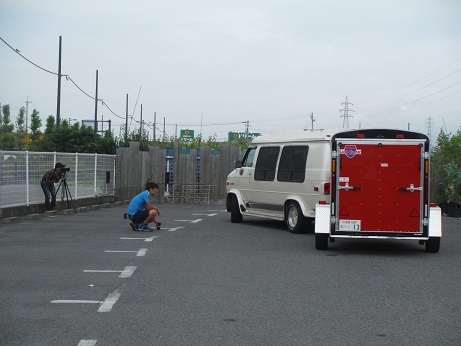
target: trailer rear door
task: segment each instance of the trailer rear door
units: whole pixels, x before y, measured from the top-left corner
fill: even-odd
[[[401,140],[370,139],[366,140],[349,139],[337,140],[338,173],[336,179],[336,211],[337,221],[334,231],[341,232],[388,232],[423,233],[422,221],[424,212],[423,201],[424,177],[423,171],[424,159],[424,141],[419,139]]]

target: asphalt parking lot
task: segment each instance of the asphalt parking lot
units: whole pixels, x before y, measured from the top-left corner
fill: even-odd
[[[126,205],[41,218],[0,225],[0,300],[0,345],[309,345],[461,345],[461,269],[461,219],[443,217],[444,233],[439,254],[431,254],[415,241],[338,240],[326,251],[315,250],[313,234],[291,234],[281,222],[246,217],[241,225],[232,224],[223,205],[184,205],[160,204],[162,230],[150,232],[133,232],[123,217]]]

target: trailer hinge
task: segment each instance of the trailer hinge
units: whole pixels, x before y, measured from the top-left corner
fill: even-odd
[[[429,224],[429,222],[427,218],[424,218],[422,222],[423,226],[428,226]]]
[[[337,151],[332,151],[332,155],[331,155],[333,159],[336,159],[337,157]]]
[[[337,217],[333,217],[335,216],[331,217],[331,224],[336,224],[337,222]]]
[[[430,159],[430,153],[428,152],[424,152],[424,159],[426,160]]]

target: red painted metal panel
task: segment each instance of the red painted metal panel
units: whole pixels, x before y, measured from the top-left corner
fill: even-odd
[[[421,225],[422,215],[421,197],[423,192],[416,189],[423,186],[421,167],[423,150],[418,143],[409,145],[387,144],[378,145],[378,143],[364,144],[358,142],[354,144],[341,144],[339,159],[339,187],[337,197],[339,226],[345,231],[396,232],[410,232],[417,233],[422,231]],[[403,189],[413,187],[413,191]],[[355,220],[351,222],[345,222],[341,220]]]

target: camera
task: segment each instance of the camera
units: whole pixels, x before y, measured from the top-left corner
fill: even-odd
[[[71,171],[70,170],[70,168],[66,167],[62,168],[62,171],[67,172]]]

